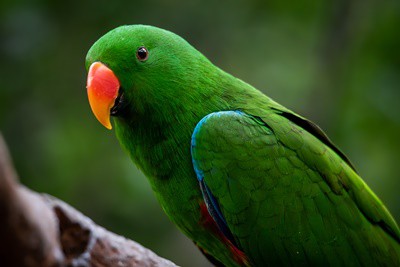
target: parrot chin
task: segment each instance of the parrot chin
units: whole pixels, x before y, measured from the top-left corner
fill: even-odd
[[[101,124],[108,129],[113,129],[110,120],[110,116],[113,115],[114,116],[118,114],[121,109],[121,105],[123,97],[122,90],[120,90],[120,83],[114,72],[101,62],[94,62],[89,69],[87,80],[87,91],[90,105],[93,112],[95,116]]]

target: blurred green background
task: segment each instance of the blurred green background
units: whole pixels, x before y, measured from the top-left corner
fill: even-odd
[[[99,37],[115,27],[124,24],[149,24],[168,29],[182,36],[220,67],[260,89],[279,102],[319,124],[331,138],[351,159],[364,179],[390,209],[396,219],[400,220],[399,172],[400,136],[400,0],[374,1],[370,0],[304,1],[171,1],[110,1],[106,0],[72,1],[53,1],[3,0],[0,4],[0,78],[0,128],[7,141],[22,182],[32,189],[51,194],[69,203],[108,229],[133,239],[150,248],[160,255],[184,266],[204,266],[208,264],[190,242],[176,230],[163,213],[155,199],[145,178],[130,161],[121,149],[113,133],[100,125],[91,113],[86,96],[84,60],[86,52]]]

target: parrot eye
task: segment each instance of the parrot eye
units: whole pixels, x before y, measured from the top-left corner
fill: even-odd
[[[147,60],[148,56],[148,50],[143,46],[141,47],[139,47],[136,53],[136,56],[139,61],[143,61]]]

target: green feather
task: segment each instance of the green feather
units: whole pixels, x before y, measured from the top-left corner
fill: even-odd
[[[400,231],[389,212],[358,175],[346,157],[317,126],[278,104],[251,86],[219,69],[183,39],[168,31],[149,26],[135,25],[120,27],[106,34],[95,43],[87,54],[86,68],[98,60],[108,66],[118,78],[126,104],[123,112],[114,120],[117,137],[134,162],[147,177],[162,207],[171,220],[190,238],[209,255],[227,266],[237,266],[247,263],[238,261],[232,253],[232,249],[223,238],[204,224],[204,214],[200,213],[203,198],[192,163],[192,157],[204,175],[204,180],[217,201],[238,246],[246,255],[250,265],[259,266],[287,266],[291,265],[328,266],[400,266]],[[210,117],[194,136],[196,144],[191,151],[191,140],[194,129],[201,119],[214,112],[239,110],[248,115]],[[145,46],[149,52],[148,60],[137,61],[135,53],[140,46]]]
[[[204,178],[212,193],[216,197],[230,229],[245,252],[253,252],[251,261],[255,265],[260,266],[275,258],[275,251],[266,250],[253,254],[267,242],[271,242],[270,246],[283,245],[284,254],[275,264],[291,265],[304,264],[312,266],[322,264],[333,266],[347,265],[352,266],[368,263],[369,266],[398,265],[400,252],[398,228],[391,216],[382,204],[347,163],[333,150],[326,146],[316,137],[285,118],[276,118],[281,115],[267,108],[256,116],[262,119],[265,125],[256,124],[252,115],[234,115],[223,113],[210,117],[195,135],[196,143],[192,154],[202,170],[202,163],[213,163],[214,172],[219,171],[225,173],[225,185],[221,185],[221,181],[217,181],[205,171]],[[274,133],[275,146],[254,146],[245,141],[254,127],[259,128],[258,132],[250,135],[255,139],[271,138],[270,134],[266,135],[262,129],[266,127]],[[245,169],[239,166],[235,167],[234,163],[240,162],[242,153],[248,155],[248,162],[253,163]],[[219,153],[214,152],[214,147],[209,140],[218,143],[223,140],[229,146],[218,147]],[[255,167],[261,162],[273,162],[275,167],[263,169]],[[269,232],[268,241],[251,236]],[[259,186],[260,181],[267,183],[272,180],[273,187]],[[253,224],[244,221],[252,215],[257,219]],[[291,135],[287,128],[295,129],[299,135]],[[223,159],[227,162],[223,167],[217,163]],[[264,195],[264,198],[250,196],[251,194]],[[297,158],[295,165],[288,158]],[[247,239],[258,240],[249,244]],[[238,211],[244,211],[247,206],[247,212],[238,214]],[[243,219],[238,225],[238,215]],[[240,189],[231,186],[241,184]],[[297,146],[298,142],[303,142],[303,146]],[[258,207],[258,211],[253,211],[252,207]],[[257,150],[265,153],[251,153]],[[244,188],[253,188],[244,192]],[[323,260],[317,255],[323,255]]]

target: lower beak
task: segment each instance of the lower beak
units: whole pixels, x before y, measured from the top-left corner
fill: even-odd
[[[118,78],[115,75],[112,70],[100,62],[95,62],[90,66],[87,81],[87,91],[90,105],[93,112],[98,121],[104,126],[108,129],[113,129],[110,121],[110,110],[114,105],[117,98],[120,85]]]

